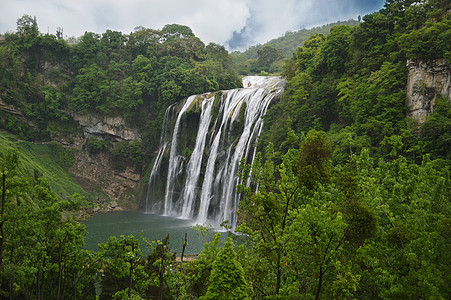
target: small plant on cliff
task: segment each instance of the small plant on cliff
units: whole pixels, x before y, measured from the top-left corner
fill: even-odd
[[[95,154],[93,153],[98,153],[109,148],[109,140],[107,139],[99,139],[95,137],[91,137],[87,140],[86,145],[86,146],[89,152]]]

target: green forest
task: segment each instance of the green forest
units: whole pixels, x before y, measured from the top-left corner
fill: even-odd
[[[310,32],[310,37],[303,36],[290,58],[285,52],[292,41],[284,40],[255,48],[257,54],[229,53],[222,45],[203,43],[188,26],[173,24],[158,30],[139,27],[129,34],[108,30],[102,34],[88,32],[70,44],[59,35],[40,34],[36,18],[26,15],[17,20],[17,31],[0,35],[0,299],[449,299],[451,295],[451,176],[451,99],[426,86],[417,87],[420,94],[433,100],[431,112],[421,123],[412,118],[406,103],[409,60],[433,65],[442,60],[449,71],[451,63],[451,6],[446,0],[387,0],[384,8],[349,24],[335,24],[326,32]],[[284,96],[268,110],[254,163],[240,165],[238,190],[242,195],[238,214],[239,226],[225,238],[200,225],[196,229],[205,241],[203,249],[194,261],[183,261],[183,254],[171,252],[169,235],[156,242],[133,236],[111,237],[95,251],[84,250],[85,227],[80,221],[80,212],[90,212],[94,203],[91,195],[72,181],[66,170],[73,164],[72,142],[80,133],[73,115],[123,116],[127,125],[139,131],[143,139],[114,143],[106,139],[92,138],[86,144],[90,152],[107,151],[121,165],[132,164],[143,173],[149,172],[158,144],[165,110],[170,105],[190,95],[241,87],[241,76],[248,74],[277,74],[287,79]]]

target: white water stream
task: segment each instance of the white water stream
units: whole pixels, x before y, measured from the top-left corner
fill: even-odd
[[[263,128],[263,116],[274,98],[282,95],[285,81],[278,77],[247,76],[243,78],[243,88],[224,91],[220,94],[206,94],[190,96],[184,102],[177,114],[175,124],[170,130],[170,112],[166,113],[160,148],[150,176],[145,210],[149,212],[195,220],[199,224],[209,224],[216,228],[224,221],[228,221],[228,225],[235,229],[237,221],[235,213],[238,207],[239,196],[236,192],[236,187],[238,183],[237,172],[241,159],[251,164],[255,156],[254,145]],[[184,132],[184,124],[187,114],[199,107],[196,138],[188,161],[182,150],[182,140],[189,136],[189,132]],[[155,195],[152,190],[156,184],[156,180],[166,180],[164,197]],[[158,176],[164,162],[167,162],[167,174],[166,179]],[[162,158],[168,154],[167,147],[170,147],[169,156],[166,160]],[[173,135],[167,133],[171,130]]]

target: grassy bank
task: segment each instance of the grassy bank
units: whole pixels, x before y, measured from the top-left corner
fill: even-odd
[[[67,168],[73,164],[73,154],[72,150],[63,148],[62,146],[56,143],[36,143],[19,140],[16,136],[0,130],[0,155],[4,154],[8,151],[17,148],[19,152],[20,162],[19,171],[26,176],[37,178],[42,177],[47,178],[50,183],[50,187],[62,197],[66,197],[77,193],[84,197],[90,202],[95,199],[94,195],[87,192],[79,185],[75,182],[73,177],[68,173]]]

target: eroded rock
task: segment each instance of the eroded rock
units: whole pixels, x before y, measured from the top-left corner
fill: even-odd
[[[406,104],[409,109],[408,115],[419,123],[423,123],[433,110],[437,96],[442,95],[450,99],[451,73],[451,65],[447,63],[445,59],[438,59],[431,62],[408,60],[407,65],[409,71],[407,83],[407,99]]]

